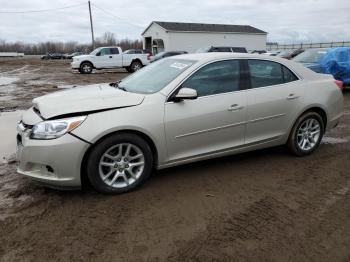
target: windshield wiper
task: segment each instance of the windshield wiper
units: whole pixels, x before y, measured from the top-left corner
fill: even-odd
[[[122,81],[120,79],[119,81],[112,83],[108,84],[111,86],[119,89],[125,91],[127,91],[125,87],[118,86],[120,85],[118,84]]]
[[[119,89],[127,92],[127,91],[125,87],[122,87],[118,86],[117,88]]]
[[[120,79],[119,81],[108,84],[113,87],[119,87],[119,83],[122,81]]]

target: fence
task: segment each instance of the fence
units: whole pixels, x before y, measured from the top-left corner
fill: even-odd
[[[301,43],[285,44],[271,43],[267,43],[267,50],[272,50],[299,49],[321,48],[341,47],[350,47],[350,41],[344,41],[340,42],[334,42],[314,43]]]

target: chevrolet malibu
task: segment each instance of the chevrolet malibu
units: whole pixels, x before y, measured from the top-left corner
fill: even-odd
[[[182,55],[161,60],[152,64],[116,83],[80,87],[43,96],[33,100],[33,107],[24,113],[18,125],[17,146],[17,153],[19,161],[18,173],[54,187],[72,188],[81,186],[87,180],[97,191],[105,193],[121,193],[133,190],[145,182],[154,170],[216,157],[281,145],[286,145],[292,153],[298,156],[309,155],[317,149],[324,134],[327,130],[336,126],[342,113],[343,98],[339,83],[330,76],[318,74],[294,62],[278,58],[258,55],[219,53]]]

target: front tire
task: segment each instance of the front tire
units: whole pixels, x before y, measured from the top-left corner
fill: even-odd
[[[93,67],[93,65],[89,62],[84,62],[80,65],[79,72],[83,74],[88,74],[92,73]]]
[[[98,192],[109,194],[115,194],[128,192],[134,190],[145,182],[152,172],[153,162],[153,157],[152,152],[147,142],[135,134],[121,133],[106,138],[96,145],[88,157],[87,166],[87,174],[90,182]]]
[[[288,140],[287,145],[290,151],[294,154],[298,156],[303,156],[308,155],[314,152],[318,148],[324,134],[324,123],[322,117],[318,113],[314,112],[307,112],[298,118],[296,122],[293,127]]]

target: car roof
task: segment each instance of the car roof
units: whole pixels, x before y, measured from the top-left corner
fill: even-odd
[[[200,61],[202,62],[228,58],[226,59],[231,59],[238,58],[236,59],[243,58],[249,58],[260,59],[269,60],[284,61],[285,59],[270,57],[263,54],[256,54],[242,53],[222,52],[210,52],[208,53],[202,53],[184,54],[176,56],[177,57],[173,59],[183,59]]]

